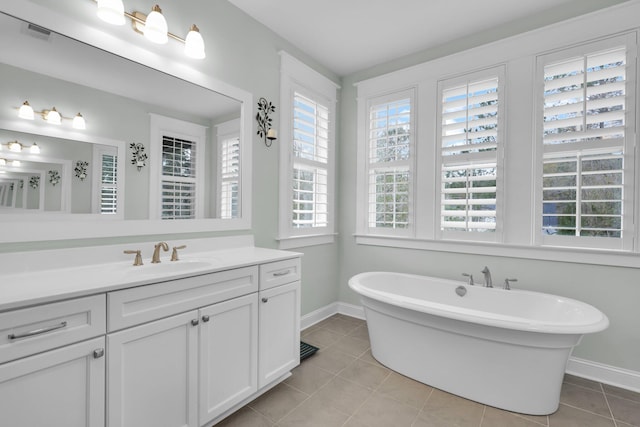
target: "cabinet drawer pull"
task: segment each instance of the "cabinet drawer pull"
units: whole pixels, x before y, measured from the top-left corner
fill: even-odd
[[[274,273],[273,274],[274,277],[279,277],[284,276],[290,273],[290,270],[287,269],[287,270]]]
[[[62,322],[53,326],[36,329],[28,332],[16,335],[17,334],[12,334],[8,335],[9,340],[13,340],[20,339],[38,335],[43,334],[54,331],[58,329],[61,329],[67,326],[67,321]]]
[[[263,303],[267,303],[268,302],[268,298],[264,297],[263,296],[262,301]]]
[[[210,320],[210,316],[206,315],[203,315],[202,317],[202,321],[206,323],[207,322]]]
[[[93,357],[96,359],[100,358],[104,356],[105,352],[104,348],[100,348],[93,351]]]
[[[197,326],[199,324],[199,320],[198,319],[195,319],[191,320],[191,323],[193,326]]]

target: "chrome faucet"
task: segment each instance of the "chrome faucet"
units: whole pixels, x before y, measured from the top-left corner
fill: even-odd
[[[168,244],[165,242],[160,242],[154,246],[154,250],[151,263],[160,263],[160,248],[162,248],[165,252],[169,250]]]
[[[482,271],[480,271],[484,274],[485,282],[485,287],[487,287],[492,288],[493,286],[492,279],[490,271],[486,265]]]

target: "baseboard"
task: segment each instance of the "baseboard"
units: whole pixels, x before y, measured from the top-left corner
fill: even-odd
[[[633,371],[574,357],[570,357],[565,371],[569,374],[603,383],[637,392],[640,392],[640,372]],[[328,305],[306,315],[301,318],[301,329],[305,329],[335,314],[341,314],[362,319],[365,319],[364,310],[362,306],[355,305],[342,302],[335,302]]]
[[[574,357],[570,357],[565,371],[569,374],[603,383],[637,392],[640,392],[640,372],[633,371]]]

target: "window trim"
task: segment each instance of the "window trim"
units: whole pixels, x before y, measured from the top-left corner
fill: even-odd
[[[281,67],[280,101],[281,107],[279,137],[281,142],[280,151],[279,196],[279,228],[277,240],[280,248],[285,249],[331,243],[335,242],[336,203],[335,184],[336,164],[335,159],[336,145],[335,141],[336,125],[337,90],[341,87],[284,51],[280,51]],[[292,215],[291,206],[293,194],[292,184],[294,163],[292,142],[293,116],[293,98],[295,92],[325,105],[329,111],[329,133],[327,167],[328,193],[328,227],[292,228]]]

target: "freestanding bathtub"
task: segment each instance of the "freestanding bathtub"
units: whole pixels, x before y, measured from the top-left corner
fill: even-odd
[[[379,362],[397,372],[434,387],[481,403],[515,412],[534,415],[546,415],[556,411],[559,404],[560,391],[567,362],[573,347],[579,343],[584,334],[605,330],[609,323],[608,318],[596,308],[576,300],[538,292],[469,286],[465,282],[408,274],[385,272],[368,272],[355,275],[349,281],[349,286],[361,296],[370,335],[372,354]]]

